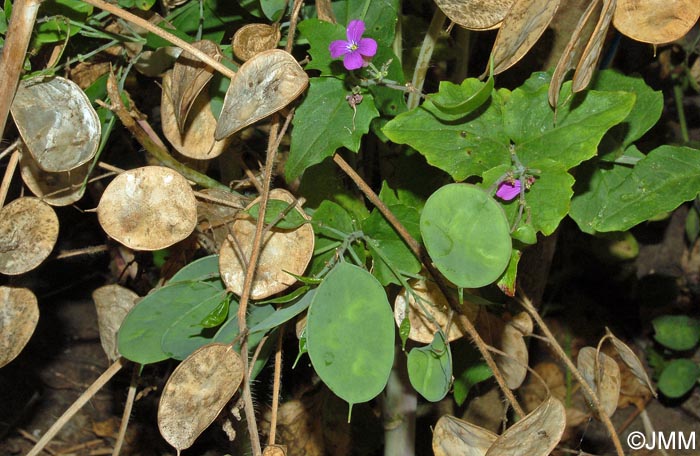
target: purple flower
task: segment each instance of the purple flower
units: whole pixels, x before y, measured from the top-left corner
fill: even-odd
[[[365,23],[360,20],[353,20],[348,24],[347,31],[347,40],[337,40],[332,42],[329,46],[329,50],[332,58],[336,58],[344,56],[343,65],[348,70],[354,70],[368,65],[369,61],[377,52],[377,44],[375,40],[370,38],[361,38],[365,28]]]
[[[498,188],[496,192],[496,196],[497,196],[505,201],[509,201],[512,200],[520,194],[521,188],[521,184],[519,180],[516,179],[512,180],[507,180],[501,183]]]

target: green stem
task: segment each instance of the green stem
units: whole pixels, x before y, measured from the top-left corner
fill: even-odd
[[[418,106],[420,96],[432,55],[440,33],[446,21],[446,15],[437,7],[423,42],[416,64],[412,81],[412,86],[416,91],[409,94],[407,105],[409,110]]]
[[[683,91],[679,81],[675,81],[673,88],[674,98],[676,106],[678,113],[678,118],[680,126],[681,131],[681,135],[683,142],[687,144],[690,140],[688,131],[687,122],[683,106]]]
[[[362,13],[359,19],[364,21],[365,18],[367,13],[370,6],[371,0],[366,0],[364,5]]]

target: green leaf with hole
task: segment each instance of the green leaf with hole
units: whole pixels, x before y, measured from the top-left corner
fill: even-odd
[[[308,91],[304,100],[298,108],[292,122],[294,126],[291,137],[290,153],[285,166],[287,180],[292,180],[300,176],[306,168],[316,164],[333,155],[338,148],[344,147],[354,152],[359,150],[361,137],[369,131],[370,121],[379,116],[372,95],[368,93],[363,94],[363,102],[356,105],[355,111],[348,103],[345,97],[351,93],[342,80],[332,77],[310,78]]]
[[[388,380],[394,357],[395,324],[392,311],[383,287],[368,271],[341,261],[327,276],[317,289],[308,311],[306,331],[308,352],[315,370],[326,385],[339,397],[351,404],[369,401],[383,390]]]
[[[280,229],[284,229],[288,230],[295,229],[307,222],[301,214],[293,207],[289,209],[290,203],[282,200],[269,199],[265,214],[265,225],[277,222],[274,226]],[[250,216],[257,220],[259,211],[259,203],[256,203],[246,211]],[[285,215],[280,219],[281,214]]]
[[[439,401],[445,397],[450,388],[452,376],[452,358],[450,348],[442,331],[437,331],[431,344],[427,346],[413,348],[408,355],[407,364],[409,379],[413,387],[427,400],[433,402]]]
[[[700,368],[696,363],[689,359],[676,359],[668,363],[659,377],[658,386],[660,391],[666,396],[670,398],[678,398],[689,392],[695,385],[700,375]]]
[[[695,347],[700,340],[700,321],[696,319],[683,315],[665,315],[655,318],[652,322],[655,331],[654,338],[660,344],[672,350],[681,351],[689,350]]]
[[[130,360],[142,364],[149,364],[167,359],[170,355],[162,349],[161,342],[164,334],[185,314],[202,303],[207,302],[211,304],[209,311],[216,307],[223,296],[224,290],[223,284],[219,281],[201,282],[194,282],[186,281],[164,286],[152,292],[137,303],[125,318],[118,333],[118,348],[121,355]],[[194,323],[200,322],[205,314]]]
[[[468,184],[449,184],[436,191],[427,201],[420,218],[420,229],[427,251],[437,267],[449,280],[459,287],[470,288],[478,288],[495,282],[505,270],[510,261],[512,246],[509,224],[501,206],[483,190]]]
[[[694,199],[700,192],[700,151],[692,148],[663,145],[653,150],[645,156],[632,146],[625,151],[625,155],[640,159],[633,167],[608,163],[601,163],[587,167],[581,175],[577,177],[576,194],[572,201],[571,216],[577,223],[582,231],[590,233],[595,232],[624,231],[663,212],[672,211],[684,202]]]

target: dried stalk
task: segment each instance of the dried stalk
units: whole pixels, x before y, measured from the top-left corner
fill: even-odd
[[[46,432],[33,448],[28,452],[26,456],[38,456],[46,446],[72,417],[121,369],[125,362],[123,358],[119,358],[102,374],[88,388],[54,423]]]
[[[3,51],[0,57],[0,136],[3,136],[7,119],[16,91],[31,37],[41,0],[15,0],[13,4],[13,9],[4,44]]]
[[[592,405],[608,432],[615,447],[618,456],[624,456],[624,452],[618,435],[610,419],[601,406],[598,396],[581,374],[557,341],[553,334],[527,297],[519,300],[524,309],[531,315],[544,334],[550,347],[554,352],[567,366],[569,370],[580,385],[585,395]]]
[[[20,157],[20,152],[16,149],[12,154],[9,161],[1,184],[0,185],[0,208],[4,205],[10,185]]]
[[[385,204],[381,201],[377,195],[344,159],[336,153],[334,160],[339,167],[348,175],[367,198],[382,214],[406,243],[413,253],[425,266],[440,288],[455,312],[462,313],[459,304],[448,291],[448,287],[441,275],[433,265],[431,260],[423,250],[420,245],[411,235]],[[481,337],[472,323],[467,318],[457,323],[463,325],[463,330],[467,332],[491,370],[499,386],[515,411],[520,417],[525,416],[524,411],[511,391],[507,386],[505,381],[489,351],[488,346]]]

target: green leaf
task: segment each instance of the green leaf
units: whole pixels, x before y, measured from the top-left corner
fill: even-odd
[[[660,213],[670,211],[678,207],[681,203],[694,199],[700,191],[700,151],[686,147],[662,146],[649,153],[646,157],[631,147],[624,155],[636,156],[641,158],[633,168],[621,165],[605,165],[601,163],[599,168],[588,169],[587,174],[580,176],[577,186],[578,191],[572,202],[571,215],[583,232],[624,231]]]
[[[329,46],[332,41],[337,40],[346,39],[345,34],[345,27],[340,24],[335,24],[317,19],[313,18],[299,22],[298,27],[301,35],[308,39],[310,46],[308,53],[311,59],[309,63],[304,68],[308,70],[319,70],[322,75],[341,75],[347,72],[342,65],[332,65],[333,60],[330,55]],[[340,64],[340,59],[336,61]]]
[[[219,255],[215,254],[200,258],[190,263],[182,268],[174,275],[173,275],[168,284],[172,284],[177,282],[190,281],[202,281],[213,278],[219,278]]]
[[[364,94],[363,102],[356,106],[356,115],[345,98],[350,92],[344,86],[343,81],[330,77],[310,78],[310,86],[306,97],[297,110],[293,121],[294,127],[292,131],[290,151],[285,170],[287,179],[292,180],[301,175],[307,167],[321,162],[324,158],[332,156],[338,148],[345,147],[354,152],[358,152],[362,136],[368,132],[371,120],[379,115],[370,94]]]
[[[159,288],[142,299],[129,313],[125,318],[118,333],[118,348],[121,355],[130,360],[142,364],[149,364],[167,359],[169,355],[161,349],[161,340],[163,336],[183,315],[196,306],[212,298],[211,309],[217,305],[224,288],[221,282],[188,282],[176,283]]]
[[[465,118],[465,122],[443,122],[432,113],[437,109],[428,99],[419,107],[399,115],[388,123],[382,130],[391,141],[400,144],[407,144],[420,152],[430,164],[450,174],[455,181],[461,181],[472,175],[480,175],[487,170],[504,163],[510,163],[509,139],[502,127],[502,110],[504,101],[499,92],[494,92],[489,101]],[[476,92],[479,88],[469,87]]]
[[[338,396],[351,404],[365,402],[377,396],[385,387],[393,364],[395,328],[393,314],[383,287],[369,272],[341,261],[328,275],[318,288],[308,311],[306,331],[308,352],[315,370],[327,386]]]
[[[505,271],[498,280],[497,285],[506,296],[515,297],[518,265],[522,255],[521,251],[514,248],[511,253],[511,258]]]
[[[420,228],[427,251],[437,267],[449,280],[459,287],[478,288],[496,281],[505,270],[510,261],[512,246],[509,224],[500,205],[482,190],[469,184],[449,184],[436,191],[427,201],[420,218]]]
[[[268,225],[276,221],[280,215],[287,211],[283,218],[275,224],[276,228],[288,230],[295,229],[307,222],[307,220],[293,207],[288,210],[290,203],[282,200],[269,199],[265,215],[265,224]],[[250,208],[246,212],[257,221],[259,209],[259,203],[256,203]],[[295,202],[292,206],[296,204]]]
[[[216,327],[222,324],[227,318],[229,314],[230,301],[231,297],[228,293],[221,301],[217,307],[207,315],[205,317],[199,324],[202,328],[211,328]]]
[[[381,257],[382,255],[389,260],[395,270],[413,274],[420,272],[421,265],[404,241],[379,211],[375,209],[368,218],[363,221],[362,226],[363,231],[373,242],[368,243],[374,262],[373,273],[384,286],[391,283],[400,284],[399,280]],[[414,239],[420,240],[420,215],[416,209],[401,204],[389,205],[389,210],[399,219]],[[376,253],[377,248],[383,255]]]
[[[434,115],[442,120],[449,121],[457,120],[464,117],[484,104],[492,94],[494,87],[494,80],[491,76],[486,83],[480,81],[474,78],[465,79],[459,86],[448,81],[440,81],[439,90],[437,94],[431,94],[427,97],[437,109],[431,110]]]
[[[239,324],[236,312],[231,311],[229,319],[219,328],[213,338],[212,342],[231,343],[239,336]],[[274,313],[276,309],[271,305],[249,305],[246,319],[247,327],[254,327]],[[249,348],[255,347],[266,334],[262,332],[257,332],[254,334],[250,334],[248,338]],[[239,351],[240,341],[235,346],[236,350]]]
[[[376,0],[368,1],[364,0],[360,1],[354,0],[342,0],[332,3],[337,22],[346,26],[352,19],[360,19],[365,22],[366,28],[363,37],[367,37],[375,39],[378,43],[378,47],[391,47],[395,34],[399,8],[399,0]]]
[[[279,326],[295,317],[308,308],[315,294],[315,290],[310,290],[302,296],[288,304],[284,305],[266,318],[254,326],[249,329],[250,333],[262,332],[266,332]]]
[[[155,4],[155,0],[119,0],[118,3],[120,7],[125,8],[138,8],[144,11],[150,10],[151,7]]]
[[[626,118],[635,102],[634,94],[623,92],[602,92],[590,90],[572,97],[570,102],[558,108],[555,125],[554,112],[548,103],[548,74],[536,73],[524,85],[511,93],[504,109],[504,126],[508,136],[516,146],[518,156],[525,166],[534,167],[533,162],[547,158],[557,161],[567,170],[594,156],[601,138],[611,127],[621,122]],[[562,89],[562,100],[570,95],[571,83],[566,83]]]
[[[353,222],[352,218],[348,212],[339,205],[331,201],[325,200],[321,204],[314,213],[312,219],[314,223],[315,233],[325,236],[331,239],[343,241],[346,237],[337,235],[336,230],[343,233],[348,234],[354,231]]]
[[[401,113],[406,111],[406,105],[405,92],[391,88],[381,84],[369,85],[369,91],[374,97],[374,101],[375,105],[381,114],[392,118]],[[395,55],[390,47],[379,47],[376,54],[372,60],[374,65],[378,68],[380,68],[390,61],[385,78],[401,85],[405,83],[405,79],[400,59]]]
[[[181,315],[164,331],[160,342],[162,351],[172,358],[180,360],[184,359],[200,347],[213,341],[216,330],[203,325],[204,321],[219,309],[222,302],[226,301],[227,292],[222,291],[194,305],[186,312]],[[220,320],[218,326],[225,321],[227,316],[234,317],[238,307],[238,303],[234,299],[233,306],[227,306],[227,311]]]
[[[70,19],[76,22],[84,22],[93,11],[93,7],[87,3],[77,0],[47,0],[42,2],[39,13],[40,17],[50,17],[48,21],[36,25],[34,29],[33,42],[33,47],[39,46],[46,43],[53,43],[65,40],[67,36],[73,36],[78,33],[81,29],[78,25],[68,23],[66,19]]]
[[[431,344],[427,346],[413,348],[408,355],[407,364],[409,379],[413,387],[428,401],[435,402],[442,400],[449,391],[452,377],[452,360],[450,348],[442,331],[437,331]]]
[[[670,398],[678,398],[683,396],[693,388],[700,374],[700,367],[690,359],[676,359],[667,364],[659,378],[658,385],[660,391],[666,396]]]
[[[451,344],[454,367],[454,383],[453,388],[455,400],[460,407],[463,404],[473,386],[492,377],[492,373],[487,364],[483,361],[480,353],[470,342],[463,340],[457,340]]]
[[[300,287],[285,295],[280,296],[256,302],[257,305],[264,304],[286,304],[295,301],[309,290],[309,285],[305,285]],[[296,276],[301,278],[301,281],[304,282],[306,278],[301,276]]]
[[[599,153],[602,159],[608,159],[613,160],[623,154],[627,147],[640,138],[650,129],[654,126],[660,117],[663,109],[663,95],[661,91],[655,91],[645,83],[641,77],[631,77],[612,70],[605,70],[597,72],[590,86],[594,90],[621,91],[630,92],[636,94],[636,100],[632,109],[623,122],[615,126],[606,134],[601,142]]]
[[[279,21],[284,13],[287,5],[287,0],[260,0],[261,9],[267,18],[272,22]]]
[[[674,316],[670,315],[666,315],[655,318],[652,322],[655,331],[654,338],[657,342],[666,347],[673,350],[680,351],[689,350],[695,347],[700,340],[700,321],[683,315]]]

